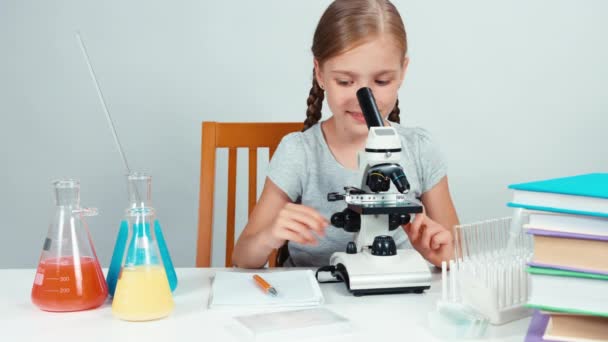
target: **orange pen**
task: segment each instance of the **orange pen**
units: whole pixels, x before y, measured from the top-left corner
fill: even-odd
[[[277,296],[278,294],[275,288],[267,282],[260,276],[256,274],[252,276],[255,282],[264,292],[272,295],[273,296]]]

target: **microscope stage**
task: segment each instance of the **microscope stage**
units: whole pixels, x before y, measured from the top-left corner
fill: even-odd
[[[386,214],[390,214],[394,213],[401,214],[413,214],[422,213],[423,208],[419,204],[412,202],[406,201],[404,202],[394,202],[376,203],[354,204],[348,204],[348,208],[359,214],[363,215]]]

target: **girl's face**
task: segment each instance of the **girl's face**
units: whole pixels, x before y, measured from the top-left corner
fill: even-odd
[[[356,135],[367,135],[368,129],[356,96],[356,91],[362,87],[367,87],[371,88],[380,112],[385,120],[394,107],[398,96],[398,90],[402,83],[408,62],[399,49],[388,36],[381,36],[340,55],[330,58],[320,66],[316,58],[314,62],[317,80],[321,87],[325,89],[327,102],[336,120],[336,126],[340,129],[349,131]]]

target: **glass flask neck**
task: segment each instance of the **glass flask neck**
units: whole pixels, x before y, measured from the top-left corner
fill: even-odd
[[[127,176],[129,199],[129,208],[137,208],[150,207],[152,206],[151,197],[151,176],[142,173],[134,172]]]
[[[64,179],[53,182],[55,189],[55,202],[57,206],[66,206],[79,207],[80,203],[80,186],[79,181],[71,179]]]

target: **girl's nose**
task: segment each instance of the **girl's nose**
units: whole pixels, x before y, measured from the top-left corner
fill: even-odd
[[[372,89],[372,93],[374,90],[369,82],[358,82],[354,84],[354,85],[351,89],[352,93],[351,95],[353,100],[355,101],[359,101],[357,99],[357,93],[360,89],[364,88],[368,88]]]

